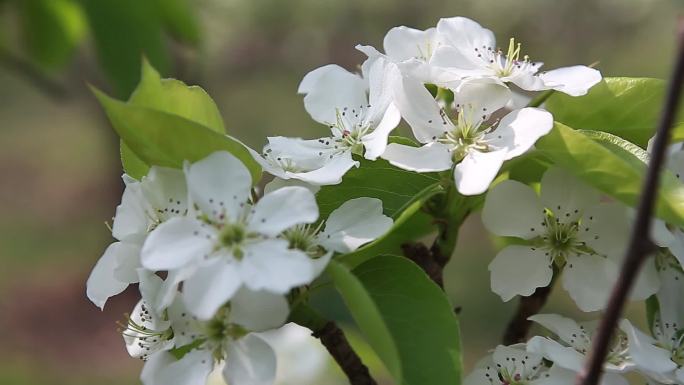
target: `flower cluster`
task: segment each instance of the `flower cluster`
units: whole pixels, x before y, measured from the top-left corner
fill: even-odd
[[[191,385],[203,383],[216,364],[224,361],[223,376],[230,384],[269,384],[273,382],[276,368],[274,350],[256,333],[281,327],[289,316],[288,292],[310,284],[323,270],[334,253],[348,253],[380,236],[392,226],[392,219],[383,214],[382,202],[373,198],[358,198],[347,201],[331,213],[325,221],[320,220],[314,193],[302,186],[275,187],[259,198],[254,192],[250,173],[238,159],[226,152],[216,152],[193,164],[186,163],[184,171],[153,166],[148,175],[138,182],[125,175],[126,188],[114,219],[113,234],[118,241],[110,245],[93,270],[87,284],[88,297],[102,308],[108,298],[121,292],[131,283],[138,283],[142,298],[121,326],[129,355],[147,360],[141,378],[146,385],[165,384]],[[187,351],[180,360],[173,354],[179,351]]]
[[[541,65],[520,54],[520,45],[511,40],[508,52],[498,51],[492,32],[463,17],[440,19],[437,27],[422,31],[404,27],[390,29],[384,40],[385,55],[370,46],[356,46],[369,57],[361,66],[361,75],[351,73],[336,65],[326,65],[306,74],[299,87],[299,93],[304,94],[305,108],[313,119],[328,126],[331,135],[318,139],[306,140],[298,138],[270,137],[260,160],[265,169],[281,179],[296,179],[318,185],[337,184],[348,170],[360,164],[351,155],[356,154],[370,160],[380,157],[403,169],[419,172],[452,171],[458,192],[465,195],[475,195],[485,192],[505,161],[523,154],[533,146],[536,140],[550,131],[554,120],[549,112],[534,107],[514,108],[512,85],[528,91],[555,90],[575,96],[584,94],[602,78],[598,71],[585,66],[575,66],[539,73]],[[421,147],[391,142],[389,135],[402,118],[409,124]],[[440,91],[431,94],[429,87]]]
[[[217,151],[193,163],[186,161],[182,170],[153,166],[140,181],[124,175],[126,187],[111,230],[117,241],[109,246],[93,270],[87,284],[87,295],[98,307],[136,282],[142,297],[121,327],[129,355],[146,360],[141,378],[145,385],[201,385],[219,363],[225,380],[232,385],[273,384],[277,363],[272,349],[258,333],[279,328],[288,321],[291,306],[323,271],[334,256],[350,253],[390,231],[394,221],[383,213],[383,201],[363,196],[344,202],[322,219],[315,196],[322,187],[333,191],[349,171],[371,161],[385,162],[383,168],[402,174],[431,173],[448,207],[485,192],[482,217],[485,227],[507,244],[490,263],[491,289],[505,301],[533,295],[539,288],[551,287],[558,280],[582,312],[601,311],[618,276],[633,215],[632,210],[584,183],[577,173],[546,163],[543,175],[527,185],[501,171],[507,161],[527,153],[554,125],[553,116],[534,101],[523,107],[520,92],[558,92],[580,97],[602,79],[598,70],[580,65],[540,72],[541,64],[522,54],[521,45],[510,38],[507,51],[497,48],[493,33],[470,19],[457,17],[441,19],[435,28],[424,30],[396,26],[385,35],[383,51],[362,44],[356,47],[367,56],[356,74],[331,63],[307,73],[297,89],[311,118],[330,130],[317,139],[269,137],[261,152],[247,149],[264,170],[275,178],[260,192],[247,167],[230,152]],[[652,236],[659,249],[642,270],[629,298],[657,301],[649,336],[623,319],[605,364],[604,384],[627,384],[622,374],[637,371],[654,384],[684,384],[684,231],[658,221]],[[596,323],[582,323],[554,314],[539,314],[528,318],[550,331],[555,337],[534,336],[523,344],[497,347],[465,380],[468,385],[568,384],[581,369],[592,340]],[[679,144],[671,149],[670,170],[684,180],[684,149]],[[409,125],[416,140],[389,136],[402,120]],[[475,197],[466,211],[481,205]],[[435,200],[424,203],[425,212],[431,210]]]

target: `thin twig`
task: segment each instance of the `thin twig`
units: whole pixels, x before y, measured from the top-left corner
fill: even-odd
[[[444,289],[443,284],[443,265],[437,261],[430,249],[424,244],[415,242],[401,244],[401,248],[405,257],[411,260],[424,270],[431,280],[435,282],[440,288]]]
[[[518,307],[514,315],[509,322],[503,336],[503,345],[509,345],[525,342],[530,329],[533,323],[527,318],[538,313],[544,306],[551,292],[552,285],[549,286],[537,288],[531,296],[525,297],[520,297]]]
[[[579,374],[577,378],[577,385],[596,385],[600,379],[603,365],[612,336],[622,312],[627,296],[649,251],[654,247],[647,234],[650,234],[651,222],[659,179],[659,172],[664,162],[670,135],[670,131],[675,117],[681,94],[682,83],[684,79],[684,19],[680,19],[678,23],[678,43],[676,60],[669,86],[664,108],[662,112],[654,142],[651,158],[644,182],[630,241],[619,277],[613,289],[603,318],[600,324],[584,369]]]

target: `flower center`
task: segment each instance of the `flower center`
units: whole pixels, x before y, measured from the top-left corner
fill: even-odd
[[[227,224],[222,227],[219,236],[221,246],[231,250],[234,257],[238,259],[242,258],[244,254],[240,247],[248,236],[246,229],[242,223],[236,223],[232,224]]]
[[[350,149],[354,154],[363,155],[363,145],[362,138],[366,135],[372,132],[372,122],[364,122],[364,117],[372,105],[365,106],[361,105],[357,108],[344,107],[336,110],[336,123],[330,126],[333,133],[335,142],[343,149]]]
[[[316,239],[316,236],[325,222],[321,222],[318,226],[314,227],[310,225],[299,224],[285,231],[283,236],[289,243],[289,248],[293,249],[297,249],[302,251],[313,257],[320,256],[321,250]]]
[[[143,304],[141,309],[140,318],[140,322],[136,322],[130,315],[125,314],[126,323],[116,322],[120,327],[119,332],[125,337],[131,339],[144,353],[139,357],[145,361],[150,355],[158,350],[163,346],[164,342],[168,341],[173,338],[173,330],[169,327],[162,330],[155,330],[153,326],[155,322],[147,306]]]
[[[515,38],[510,38],[507,53],[505,55],[501,49],[494,50],[493,47],[482,46],[474,49],[478,57],[485,61],[488,67],[495,72],[496,76],[503,77],[507,77],[512,75],[517,71],[529,72],[536,73],[538,63],[531,63],[528,56],[524,55],[522,60],[520,60],[521,52],[521,44],[515,42]]]
[[[475,113],[471,107],[461,106],[457,106],[458,110],[455,124],[453,124],[453,129],[446,131],[443,137],[436,141],[447,145],[450,149],[454,163],[458,163],[472,150],[483,152],[488,152],[490,148],[485,139],[485,132],[493,126],[483,124],[486,115],[482,115],[481,119],[473,116]],[[445,112],[442,112],[442,117],[445,121],[449,119]]]
[[[238,339],[243,337],[249,333],[245,328],[239,325],[228,322],[229,309],[226,307],[222,307],[213,318],[205,323],[203,329],[204,331],[205,341],[202,345],[206,348],[211,349],[216,360],[221,360],[225,358],[226,345]]]

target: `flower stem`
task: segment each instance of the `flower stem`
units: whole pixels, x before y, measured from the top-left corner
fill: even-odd
[[[651,157],[643,186],[629,245],[622,265],[621,272],[613,289],[603,318],[600,324],[585,366],[576,379],[578,385],[596,385],[601,378],[603,363],[607,355],[608,347],[620,316],[623,310],[627,296],[649,252],[654,247],[649,237],[655,200],[659,181],[659,172],[665,160],[672,125],[675,117],[681,94],[682,84],[684,80],[684,19],[679,19],[678,24],[678,43],[676,61],[668,87],[668,91],[655,138]]]

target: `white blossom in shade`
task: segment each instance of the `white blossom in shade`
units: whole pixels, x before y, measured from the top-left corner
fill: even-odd
[[[561,367],[576,372],[581,372],[587,354],[591,348],[591,344],[596,327],[596,322],[578,323],[572,319],[553,314],[538,314],[528,318],[528,320],[534,321],[550,331],[557,336],[557,340],[545,337],[536,336],[527,341],[527,350],[540,355]],[[627,383],[623,378],[618,379],[618,374],[630,371],[635,366],[628,354],[627,336],[619,331],[614,338],[608,352],[604,366],[606,373],[614,377],[613,383]]]
[[[520,43],[511,38],[506,53],[497,48],[494,34],[474,21],[463,17],[442,18],[438,23],[436,29],[442,43],[435,49],[431,59],[431,65],[449,70],[466,81],[471,79],[488,78],[497,80],[503,84],[512,83],[524,90],[535,91],[552,89],[573,96],[586,95],[587,90],[602,80],[600,72],[592,68],[581,65],[560,68],[545,72],[538,72],[543,63],[530,61],[528,55],[522,55]]]
[[[464,380],[464,385],[564,385],[572,383],[575,377],[576,373],[555,365],[550,367],[545,366],[541,355],[525,351],[525,344],[506,346],[501,345],[497,346],[492,355],[486,357],[479,362],[476,367]]]
[[[327,65],[314,70],[307,74],[301,82],[298,92],[305,95],[304,100],[305,109],[314,120],[328,126],[331,132],[330,136],[311,140],[282,137],[269,137],[260,157],[256,157],[266,171],[282,179],[296,178],[311,184],[320,185],[337,184],[349,169],[359,165],[352,158],[352,154],[362,155],[367,159],[373,160],[380,156],[386,148],[389,134],[399,123],[401,118],[397,109],[392,102],[393,84],[401,77],[396,65],[381,57],[367,59],[362,68],[363,72],[362,76],[351,73],[336,65]]]
[[[265,194],[255,205],[250,205],[251,177],[249,171],[238,159],[226,152],[215,152],[204,159],[185,167],[189,195],[195,209],[188,216],[174,218],[163,223],[150,233],[142,249],[142,265],[153,272],[162,270],[180,276],[177,280],[183,282],[183,299],[190,312],[201,319],[208,319],[243,286],[253,291],[265,291],[282,295],[294,287],[309,283],[315,278],[316,263],[303,252],[289,248],[286,240],[276,238],[285,230],[296,225],[312,223],[318,218],[318,209],[313,194],[304,187],[287,187]]]
[[[272,384],[275,374],[275,356],[270,346],[254,333],[274,329],[283,325],[289,313],[288,303],[284,296],[261,291],[257,292],[242,288],[235,294],[229,304],[223,306],[208,320],[201,320],[191,315],[178,298],[165,312],[158,313],[144,304],[146,296],[159,289],[161,281],[158,277],[145,271],[151,279],[141,278],[143,299],[136,307],[136,313],[130,317],[127,329],[123,332],[130,354],[146,360],[141,377],[144,385],[196,385],[205,383],[208,375],[215,367],[222,366],[222,376],[228,383],[237,385]],[[186,354],[178,360],[168,351],[172,348],[187,350]]]
[[[537,139],[549,132],[553,125],[553,117],[546,111],[535,108],[525,108],[511,112],[497,122],[488,122],[491,114],[508,102],[508,91],[505,87],[486,83],[472,83],[465,87],[456,97],[455,101],[457,109],[455,118],[449,117],[447,113],[419,81],[405,77],[397,85],[395,101],[402,115],[411,127],[416,138],[424,144],[421,148],[393,143],[388,145],[382,157],[397,167],[418,172],[446,171],[454,167],[454,177],[458,191],[465,195],[476,195],[485,192],[498,173],[504,161],[521,155],[531,148]]]
[[[562,285],[582,311],[596,311],[604,307],[618,274],[620,262],[623,257],[629,231],[629,222],[626,208],[617,203],[600,203],[600,194],[560,168],[551,168],[542,176],[540,196],[530,187],[514,180],[505,180],[494,187],[487,195],[482,213],[482,220],[488,230],[496,235],[523,239],[523,244],[510,245],[501,250],[489,266],[492,290],[506,302],[517,295],[530,296],[537,288],[549,286],[555,271],[562,274]],[[643,300],[658,291],[659,283],[655,263],[649,262],[644,267],[629,297],[634,300]]]
[[[110,245],[95,266],[87,282],[87,297],[99,307],[103,308],[108,298],[122,292],[129,284],[138,282],[138,275],[136,271],[140,266],[140,250],[147,234],[163,222],[173,217],[186,215],[187,209],[187,193],[183,172],[175,169],[153,166],[142,180],[138,181],[126,175],[122,176],[126,186],[120,204],[117,208],[112,227],[112,235],[119,241]]]
[[[620,323],[620,327],[627,335],[629,339],[629,351],[639,371],[654,382],[664,384],[684,384],[684,274],[678,262],[673,257],[659,259],[659,269],[662,285],[656,296],[659,305],[651,327],[652,336],[642,332],[627,322]]]
[[[274,349],[276,353],[278,364],[275,384],[280,385],[312,385],[337,383],[331,378],[331,374],[328,369],[332,361],[328,353],[318,340],[312,336],[312,332],[306,328],[293,323],[289,323],[278,329],[265,332],[260,334]]]

